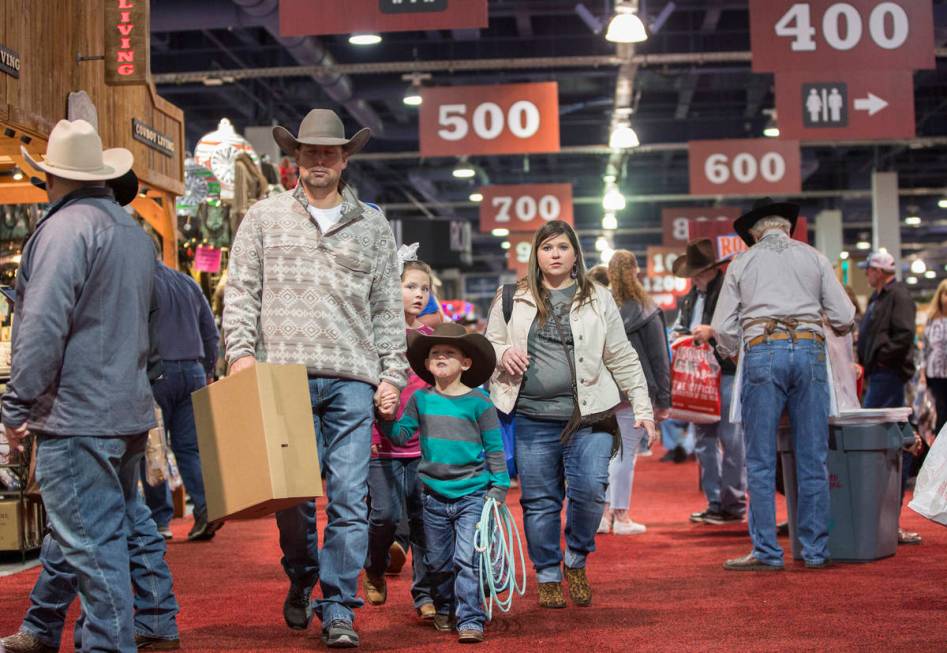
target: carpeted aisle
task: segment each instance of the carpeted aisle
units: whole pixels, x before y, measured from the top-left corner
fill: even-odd
[[[825,571],[805,571],[800,563],[789,563],[787,572],[756,574],[724,572],[722,561],[749,551],[745,525],[717,527],[691,525],[687,515],[703,508],[695,464],[658,463],[658,455],[639,460],[633,507],[633,516],[650,527],[643,536],[599,536],[599,551],[591,559],[589,571],[595,593],[593,607],[585,609],[541,610],[536,606],[535,583],[530,579],[526,597],[516,601],[511,614],[500,614],[487,631],[488,642],[477,649],[483,651],[735,651],[854,650],[863,651],[947,651],[947,530],[905,510],[904,525],[926,537],[923,546],[901,547],[895,557],[870,564],[840,565]],[[186,651],[307,651],[324,649],[315,624],[307,633],[289,631],[282,622],[281,607],[287,584],[280,568],[276,526],[272,519],[229,523],[211,543],[187,544],[182,540],[191,522],[178,522],[168,555],[182,609],[179,620]],[[367,606],[357,612],[363,650],[430,651],[457,647],[454,637],[419,624],[410,605],[407,570],[389,583],[389,603],[382,607]],[[0,579],[0,633],[9,634],[16,630],[37,570]],[[514,495],[514,514],[521,514]]]

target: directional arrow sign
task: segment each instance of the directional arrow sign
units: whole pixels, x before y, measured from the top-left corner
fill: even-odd
[[[867,111],[869,116],[873,116],[880,111],[889,105],[889,103],[869,92],[867,98],[856,98],[854,102],[854,106],[856,110]]]
[[[906,139],[915,137],[915,118],[913,73],[883,71],[859,72],[838,71],[818,72],[776,72],[776,106],[781,139],[799,140]]]

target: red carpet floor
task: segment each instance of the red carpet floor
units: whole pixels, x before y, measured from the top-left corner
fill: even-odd
[[[786,573],[725,573],[720,563],[750,550],[744,525],[717,527],[692,525],[686,520],[690,512],[703,508],[695,464],[659,463],[656,456],[639,460],[632,515],[650,528],[644,536],[601,536],[588,570],[595,594],[592,608],[550,611],[537,608],[535,582],[530,578],[526,596],[517,600],[510,614],[500,614],[489,628],[481,651],[793,651],[947,651],[947,530],[905,509],[903,525],[924,535],[922,546],[901,547],[895,557],[868,564],[840,564],[826,571],[805,571],[800,563],[788,563]],[[168,555],[181,608],[179,622],[185,651],[322,651],[316,623],[308,632],[292,632],[283,625],[281,606],[287,584],[278,563],[277,531],[272,518],[249,522],[230,522],[211,543],[184,543],[190,520],[176,522]],[[357,612],[363,650],[430,651],[456,647],[455,638],[422,625],[415,617],[408,596],[408,575],[389,581],[389,603],[382,607],[367,606]],[[0,579],[0,633],[9,634],[16,630],[37,570]],[[521,514],[514,495],[514,514]]]

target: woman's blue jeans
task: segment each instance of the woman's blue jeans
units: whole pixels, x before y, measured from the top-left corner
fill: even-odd
[[[560,582],[562,578],[561,562],[572,568],[585,568],[587,556],[595,550],[595,534],[603,515],[612,445],[612,434],[585,428],[578,430],[565,445],[560,442],[560,435],[567,422],[562,420],[540,420],[517,414],[515,418],[516,442],[516,460],[521,486],[521,501],[529,555],[537,574],[538,582]],[[565,530],[566,550],[564,555],[561,546],[561,511],[566,497],[568,501]]]

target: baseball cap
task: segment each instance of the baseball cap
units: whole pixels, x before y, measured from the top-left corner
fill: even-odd
[[[887,273],[894,273],[896,268],[896,263],[894,258],[888,251],[876,251],[871,253],[865,261],[858,264],[858,267],[863,269],[870,268],[875,268]]]

